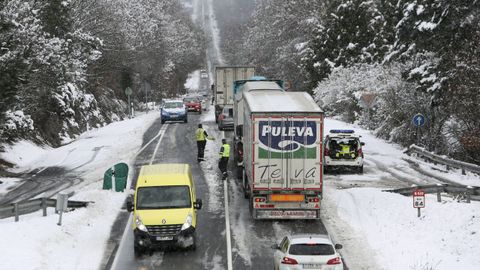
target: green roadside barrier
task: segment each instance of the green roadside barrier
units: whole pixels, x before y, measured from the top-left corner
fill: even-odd
[[[103,185],[103,189],[108,190],[114,188],[112,187],[113,181],[112,181],[114,178],[115,187],[115,191],[119,192],[123,192],[126,188],[126,186],[128,175],[128,165],[124,163],[118,163],[113,166],[113,168],[109,168],[104,174]]]

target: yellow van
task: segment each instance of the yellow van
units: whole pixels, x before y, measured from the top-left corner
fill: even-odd
[[[159,247],[173,245],[185,248],[195,249],[196,245],[195,235],[196,223],[196,211],[202,208],[202,201],[195,196],[195,189],[189,164],[155,164],[151,165],[142,166],[137,180],[133,200],[127,200],[127,207],[128,211],[133,212],[133,220],[132,225],[134,236],[134,250],[136,257],[148,250],[151,252],[154,248]]]

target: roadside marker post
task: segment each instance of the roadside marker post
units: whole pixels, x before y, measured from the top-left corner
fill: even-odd
[[[58,195],[57,193],[56,209],[59,213],[59,220],[57,224],[57,225],[61,226],[62,224],[62,215],[64,211],[66,211],[68,204],[68,194],[64,194],[60,193]]]
[[[424,190],[418,189],[417,189],[413,191],[413,207],[418,209],[418,217],[422,216],[421,215],[421,208],[424,208],[425,206],[425,194]]]

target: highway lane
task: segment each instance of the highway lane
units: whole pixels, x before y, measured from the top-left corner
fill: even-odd
[[[127,229],[113,264],[113,269],[221,269],[226,269],[226,243],[223,236],[225,232],[225,224],[222,212],[217,210],[222,207],[223,198],[219,196],[219,201],[209,201],[210,193],[219,193],[215,190],[210,188],[199,165],[196,160],[196,144],[194,140],[194,135],[200,116],[196,114],[189,114],[189,124],[170,123],[152,163],[187,163],[191,164],[196,185],[197,197],[203,199],[204,203],[203,208],[198,211],[197,246],[195,251],[176,250],[156,251],[151,256],[147,255],[135,259],[133,252],[133,233],[127,224]],[[137,157],[135,169],[137,173],[140,166],[148,164],[155,150],[157,142],[153,142]],[[156,121],[147,133],[146,138],[153,138],[161,127],[160,121]]]

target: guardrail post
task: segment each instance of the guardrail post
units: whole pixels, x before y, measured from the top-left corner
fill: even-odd
[[[18,205],[18,203],[14,203],[14,208],[15,222],[18,222],[19,220]]]
[[[437,184],[436,192],[437,194],[437,202],[441,202],[441,192],[445,191],[444,190],[444,185],[442,184]]]
[[[465,167],[462,166],[461,168],[462,170],[462,175],[466,175]]]
[[[47,198],[43,197],[41,202],[41,206],[43,211],[43,216],[47,216],[47,208],[46,199]]]
[[[466,195],[467,199],[466,197],[466,203],[470,203],[471,201],[471,195],[473,192],[473,187],[471,186],[467,186]]]

